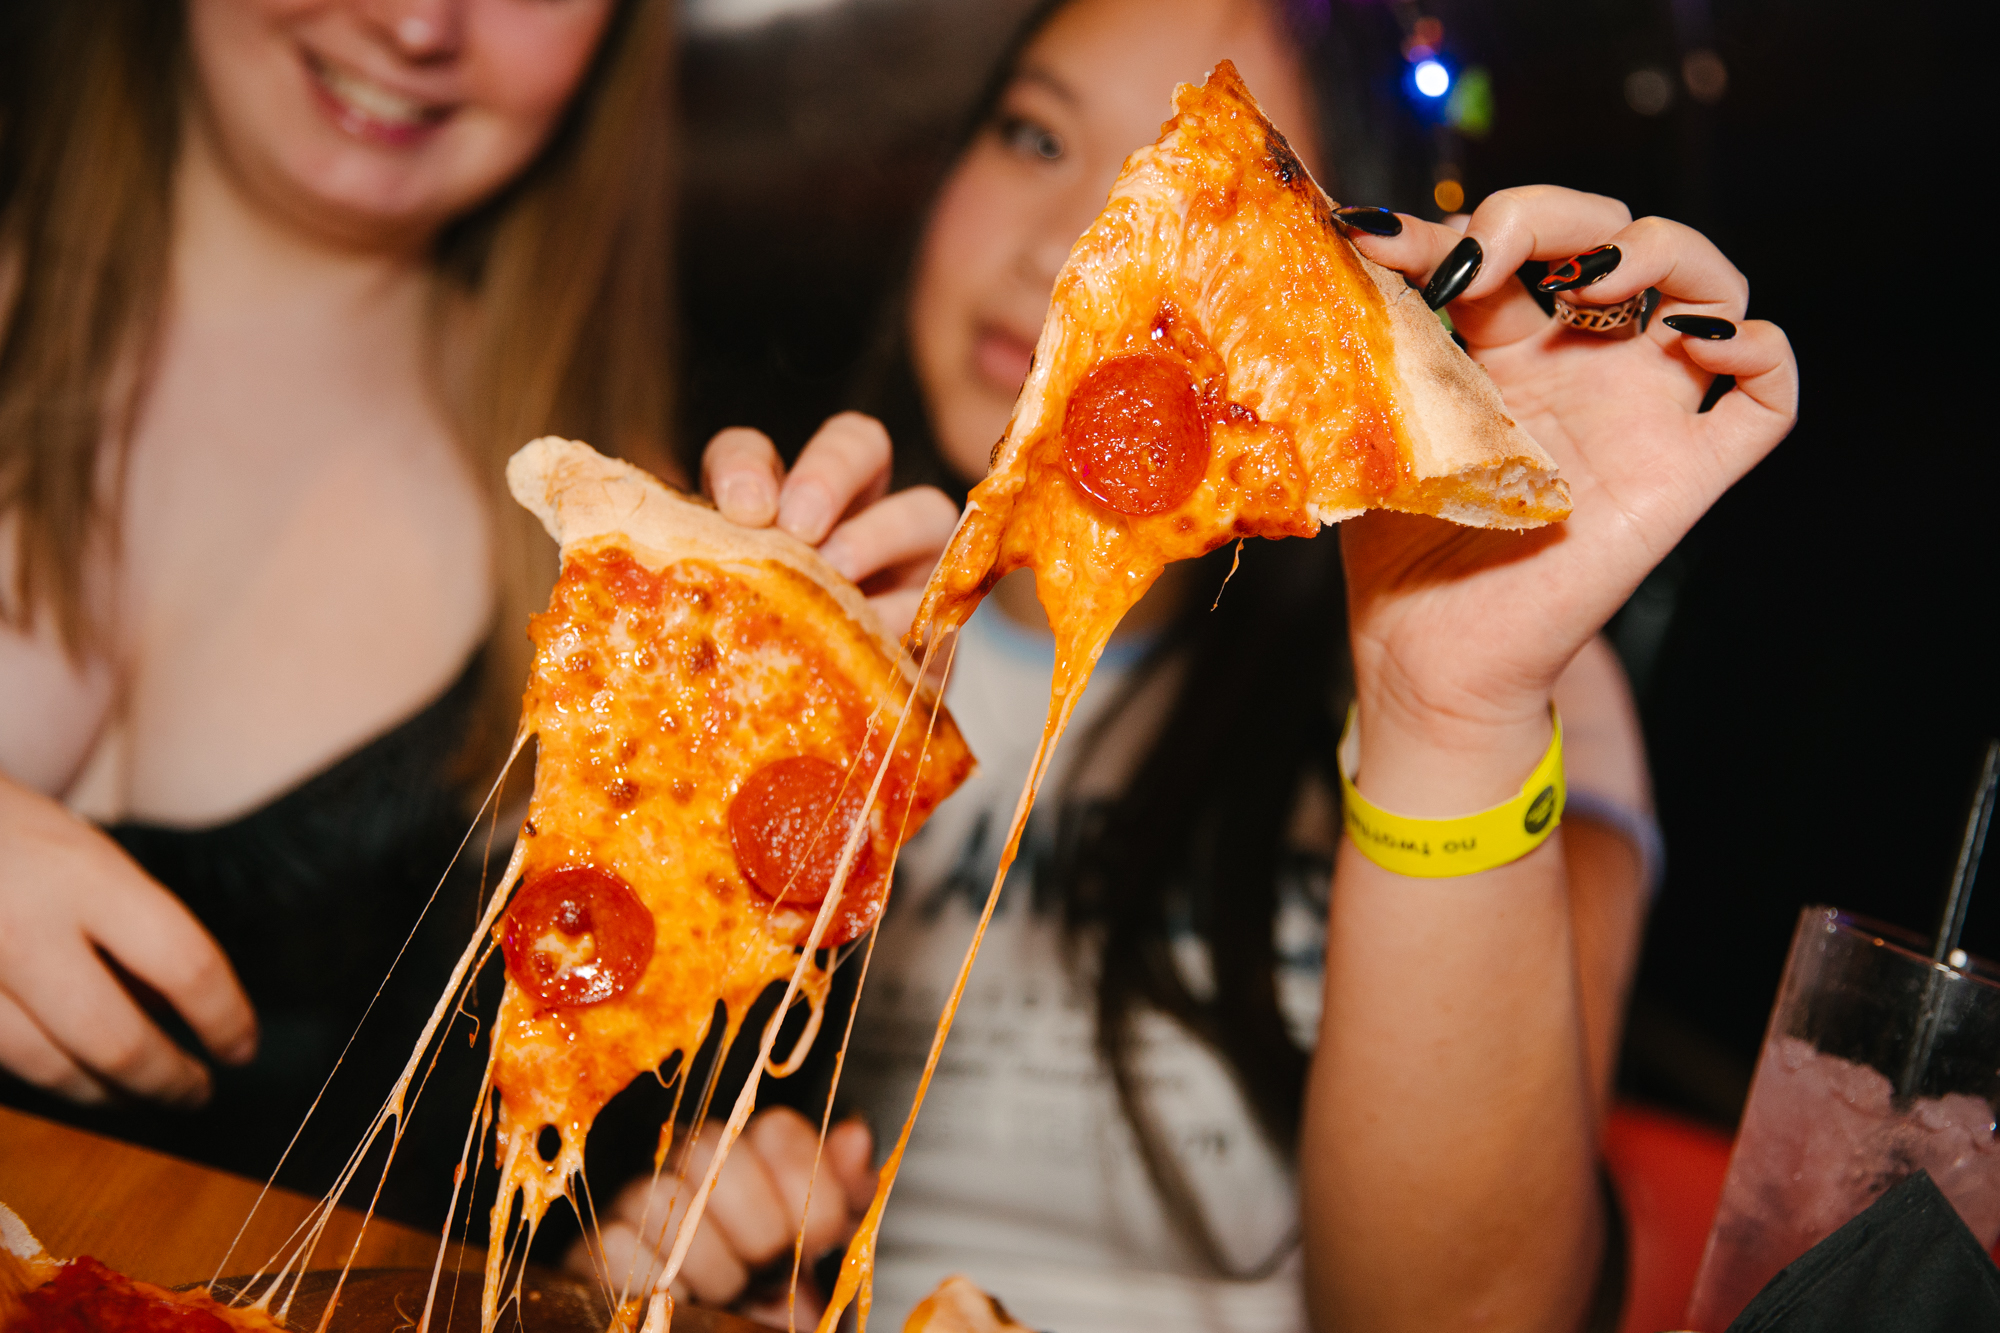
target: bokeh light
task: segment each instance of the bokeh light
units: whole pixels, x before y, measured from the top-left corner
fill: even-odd
[[[1728,81],[1727,66],[1714,50],[1698,49],[1688,53],[1682,61],[1682,74],[1690,95],[1698,102],[1708,104],[1719,102],[1726,92]]]
[[[1675,95],[1675,84],[1666,72],[1657,68],[1648,67],[1632,71],[1624,80],[1623,91],[1626,103],[1636,113],[1648,117],[1660,115],[1671,105]]]
[[[1480,65],[1462,71],[1453,83],[1445,109],[1446,122],[1463,134],[1475,139],[1482,138],[1492,130],[1495,111],[1493,82],[1489,71]]]
[[[1426,59],[1416,65],[1413,74],[1416,89],[1423,96],[1434,99],[1444,96],[1451,86],[1451,76],[1445,65],[1434,59]]]
[[[1434,188],[1434,201],[1441,210],[1447,213],[1458,212],[1464,205],[1466,196],[1463,186],[1458,180],[1446,178],[1437,182]]]

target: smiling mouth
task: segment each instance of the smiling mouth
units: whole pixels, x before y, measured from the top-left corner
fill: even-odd
[[[364,139],[398,144],[407,143],[435,128],[452,114],[453,107],[416,101],[337,67],[308,51],[304,59],[319,100],[342,128]]]

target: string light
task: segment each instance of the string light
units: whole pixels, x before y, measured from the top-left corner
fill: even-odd
[[[1418,0],[1396,0],[1393,7],[1405,34],[1401,49],[1405,64],[1403,75],[1404,93],[1420,120],[1431,126],[1436,145],[1432,198],[1434,205],[1445,214],[1463,210],[1468,195],[1460,179],[1461,137],[1482,138],[1491,130],[1494,118],[1493,80],[1489,72],[1480,66],[1463,66],[1445,52],[1445,25],[1438,18],[1420,13]]]

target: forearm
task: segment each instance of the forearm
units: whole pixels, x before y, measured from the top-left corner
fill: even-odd
[[[1562,829],[1563,851],[1570,882],[1570,910],[1578,960],[1580,996],[1594,1106],[1599,1124],[1609,1110],[1628,995],[1639,952],[1648,901],[1640,851],[1624,835],[1585,819],[1565,819]]]
[[[1573,1328],[1587,1304],[1598,1266],[1601,1229],[1595,1169],[1596,1124],[1564,839],[1560,832],[1520,861],[1480,874],[1444,880],[1411,879],[1382,869],[1344,842],[1337,864],[1329,923],[1325,1009],[1309,1087],[1301,1150],[1309,1287],[1316,1325],[1322,1329]],[[1389,708],[1372,713],[1364,696],[1362,791],[1385,808],[1420,817],[1447,817],[1486,807],[1513,793],[1548,741],[1547,716],[1467,729],[1398,728]]]

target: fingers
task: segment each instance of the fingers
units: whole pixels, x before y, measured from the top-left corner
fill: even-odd
[[[16,969],[11,984],[16,1000],[27,1000],[44,1031],[68,1056],[99,1079],[131,1093],[182,1107],[205,1104],[211,1089],[206,1067],[183,1051],[154,1025],[84,941],[73,938],[59,941]],[[31,997],[61,994],[60,1003],[34,1004]]]
[[[1727,374],[1736,377],[1735,389],[1724,395],[1704,420],[1709,435],[1728,455],[1738,477],[1763,457],[1789,430],[1797,416],[1798,390],[1797,366],[1789,341],[1781,328],[1767,321],[1744,321],[1737,324],[1735,335],[1723,341],[1681,337],[1680,351],[1690,362],[1713,375]]]
[[[777,450],[768,437],[757,431],[741,427],[727,429],[717,434],[704,451],[702,463],[702,487],[725,517],[746,527],[768,527],[777,517],[784,470]]]
[[[886,632],[899,638],[907,631],[921,602],[923,587],[955,529],[959,513],[948,497],[933,487],[917,487],[881,500],[835,529],[820,551],[841,574],[867,589],[869,602]]]
[[[1630,211],[1617,199],[1551,186],[1532,186],[1500,191],[1487,197],[1472,214],[1465,233],[1479,240],[1485,256],[1481,272],[1465,290],[1464,299],[1475,304],[1483,300],[1524,291],[1512,276],[1529,259],[1562,260],[1598,246],[1631,223]]]
[[[823,542],[843,515],[869,506],[887,492],[892,450],[886,430],[876,419],[848,411],[829,419],[807,444],[782,486],[777,517],[778,526],[812,546]]]
[[[821,554],[840,574],[859,585],[880,572],[918,564],[922,570],[916,581],[921,582],[941,554],[958,522],[958,509],[941,490],[926,486],[912,488],[880,500],[834,529],[821,547]]]
[[[756,1152],[741,1151],[741,1144],[724,1162],[708,1202],[706,1223],[712,1223],[732,1258],[747,1270],[756,1269],[790,1249],[797,1212],[789,1211],[769,1170]]]
[[[726,518],[753,528],[775,524],[801,540],[818,547],[837,571],[857,583],[903,565],[917,566],[926,576],[956,522],[956,508],[935,488],[916,488],[878,504],[887,491],[893,452],[885,429],[871,417],[849,412],[830,418],[809,441],[788,474],[770,438],[754,430],[736,427],[717,434],[703,454],[703,486]]]
[[[719,1174],[700,1228],[689,1246],[675,1286],[707,1304],[727,1304],[740,1298],[756,1274],[789,1254],[800,1229],[808,1261],[842,1243],[852,1234],[855,1218],[869,1205],[875,1186],[871,1137],[865,1123],[852,1119],[832,1129],[820,1154],[817,1128],[794,1111],[779,1107],[754,1116]],[[720,1125],[705,1124],[686,1155],[683,1179],[636,1180],[617,1195],[603,1217],[602,1254],[607,1278],[617,1284],[655,1281],[665,1252],[671,1249],[694,1189],[706,1170],[720,1136]],[[575,1272],[592,1272],[593,1256],[579,1244],[564,1261]]]
[[[1564,258],[1593,246],[1632,220],[1630,209],[1611,197],[1553,186],[1521,186],[1488,194],[1462,223],[1428,222],[1402,213],[1402,233],[1397,236],[1351,236],[1361,253],[1422,285],[1466,235],[1480,241],[1480,268],[1457,298],[1474,302],[1507,289],[1516,269],[1532,258]]]
[[[110,1099],[106,1088],[61,1050],[19,1004],[0,992],[0,1067],[5,1067],[26,1082],[83,1104],[102,1104]]]
[[[1453,325],[1471,343],[1490,345],[1512,342],[1540,331],[1549,321],[1537,302],[1513,276],[1528,259],[1561,260],[1597,246],[1630,224],[1630,213],[1619,200],[1553,186],[1532,186],[1500,191],[1487,197],[1465,222],[1463,237],[1451,226],[1406,217],[1402,234],[1395,238],[1355,237],[1357,248],[1377,262],[1400,271],[1420,284],[1441,283],[1446,274],[1472,270],[1464,280],[1426,293],[1450,302]]]
[[[873,1164],[871,1130],[865,1121],[855,1117],[835,1126],[828,1136],[825,1154],[827,1165],[845,1193],[850,1213],[857,1215],[863,1213],[871,1203],[879,1182],[879,1171]]]
[[[1748,281],[1709,239],[1692,228],[1663,218],[1647,216],[1594,243],[1593,250],[1609,244],[1615,251],[1602,257],[1612,262],[1595,280],[1558,294],[1575,305],[1603,305],[1619,303],[1652,287],[1659,289],[1662,298],[1648,332],[1657,339],[1671,341],[1673,333],[1660,331],[1658,320],[1682,310],[1733,319],[1740,318],[1748,302]],[[1563,270],[1552,270],[1546,290]]]
[[[615,1197],[599,1231],[607,1279],[622,1287],[629,1281],[637,1289],[649,1289],[658,1278],[720,1137],[720,1125],[710,1122],[687,1152],[681,1174],[637,1178]],[[686,1293],[707,1304],[725,1305],[742,1294],[755,1261],[738,1254],[716,1224],[717,1210],[736,1183],[725,1170],[710,1198],[709,1210],[688,1249],[673,1287],[677,1299]],[[588,1252],[570,1257],[570,1262],[588,1267],[592,1259]],[[670,1161],[682,1160],[678,1148]]]
[[[222,949],[180,901],[163,892],[136,892],[92,901],[82,921],[91,937],[136,977],[154,989],[184,1018],[212,1055],[228,1064],[245,1064],[257,1053],[258,1033],[254,1011]]]
[[[648,1291],[657,1279],[663,1258],[656,1244],[642,1239],[635,1222],[621,1218],[601,1226],[600,1232],[605,1278],[615,1289],[624,1289],[629,1279],[633,1291]],[[743,1278],[729,1286],[726,1270],[719,1273],[706,1263],[698,1264],[692,1251],[680,1274],[669,1288],[677,1302],[691,1295],[705,1304],[726,1305],[743,1289]],[[578,1239],[565,1258],[564,1267],[580,1275],[595,1276],[594,1259],[585,1240]],[[713,1288],[697,1290],[687,1276],[689,1268],[699,1268],[705,1282],[714,1282]],[[657,1220],[647,1230],[651,1242],[658,1242]]]
[[[254,1017],[219,949],[181,902],[147,877],[112,842],[48,799],[0,782],[0,829],[8,855],[0,863],[0,991],[62,1058],[100,1084],[172,1103],[192,1105],[206,1101],[211,1086],[207,1070],[150,1022],[113,969],[119,966],[188,1015],[218,1051],[243,1059],[254,1050]],[[83,1088],[16,1022],[10,1041],[44,1076],[68,1087]]]
[[[689,1248],[677,1277],[700,1302],[713,1305],[724,1305],[732,1302],[744,1292],[749,1283],[752,1266],[721,1237],[715,1227],[704,1223]]]
[[[876,595],[867,599],[885,633],[899,641],[909,633],[922,601],[923,589],[919,586]]]
[[[853,1228],[847,1195],[840,1181],[832,1177],[822,1156],[816,1128],[793,1110],[778,1108],[757,1117],[746,1132],[745,1143],[763,1164],[783,1202],[787,1218],[804,1220],[800,1232],[805,1255],[812,1258],[845,1241]]]

